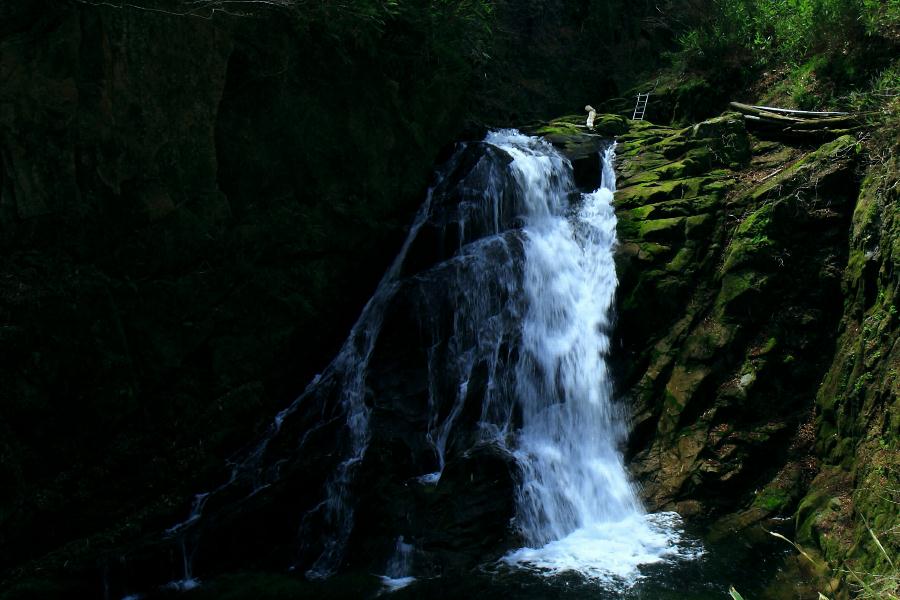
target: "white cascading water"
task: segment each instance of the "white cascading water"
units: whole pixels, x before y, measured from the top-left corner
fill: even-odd
[[[326,484],[324,499],[305,514],[304,523],[321,523],[325,537],[321,553],[306,573],[309,578],[328,577],[338,570],[354,525],[355,502],[349,489],[369,449],[371,411],[366,402],[370,362],[380,338],[386,311],[400,292],[421,294],[419,321],[433,339],[426,345],[428,396],[426,441],[435,454],[438,471],[419,476],[422,486],[439,483],[447,454],[459,456],[473,443],[490,442],[507,448],[518,461],[522,477],[517,493],[516,525],[527,545],[502,558],[505,564],[549,575],[573,571],[595,580],[625,585],[639,577],[638,566],[699,552],[682,542],[677,513],[646,515],[628,478],[619,448],[627,433],[625,416],[613,400],[607,364],[612,308],[617,283],[613,254],[616,241],[616,219],[612,204],[615,183],[613,146],[602,157],[602,185],[591,194],[577,194],[570,163],[545,140],[505,130],[487,134],[480,154],[460,181],[444,178],[457,167],[466,147],[461,147],[426,198],[400,252],[357,321],[337,357],[292,404],[277,415],[267,433],[232,469],[230,480],[209,493],[197,495],[189,519],[167,530],[170,536],[180,538],[185,561],[183,584],[195,585],[186,540],[203,517],[208,500],[239,484],[251,496],[279,479],[281,460],[269,457],[270,445],[284,433],[283,425],[321,398],[339,405],[332,418],[345,421],[343,446],[335,453],[336,466]],[[455,250],[422,273],[406,274],[406,264],[420,231],[431,225],[458,236]],[[413,541],[400,536],[386,568],[385,585],[393,590],[413,582]],[[465,403],[475,393],[480,399],[480,419],[462,423]],[[436,305],[452,306],[452,319],[444,319]],[[304,452],[309,430],[295,444],[296,452]],[[482,368],[482,382],[472,374]]]
[[[570,167],[547,143],[509,131],[490,134],[487,139],[514,157],[511,167],[526,199],[523,294],[525,302],[520,357],[515,369],[515,394],[523,420],[511,444],[523,474],[517,500],[517,523],[528,546],[505,556],[504,562],[551,575],[573,570],[593,579],[627,581],[636,577],[638,565],[656,562],[680,552],[676,513],[646,515],[628,477],[618,448],[627,432],[625,416],[614,402],[606,358],[610,350],[609,330],[617,281],[613,256],[616,239],[616,217],[611,203],[615,188],[614,147],[610,147],[602,158],[602,187],[583,197],[573,213],[566,199],[572,188]]]

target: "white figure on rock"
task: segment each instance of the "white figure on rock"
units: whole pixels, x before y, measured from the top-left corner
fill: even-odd
[[[597,113],[595,109],[589,105],[585,105],[585,109],[588,113],[586,124],[589,129],[594,129],[594,121]]]

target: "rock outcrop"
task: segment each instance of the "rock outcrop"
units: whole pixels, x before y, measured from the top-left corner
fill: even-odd
[[[832,362],[818,391],[816,406],[816,452],[824,465],[801,502],[797,514],[798,540],[808,547],[817,548],[830,564],[845,564],[861,574],[895,572],[900,543],[896,528],[900,520],[900,337],[898,333],[898,275],[900,271],[900,165],[895,131],[889,127],[875,134],[874,151],[863,181],[850,226],[849,256],[842,280],[844,309]]]
[[[389,55],[358,45],[355,32],[308,29],[288,11],[256,2],[251,14],[177,15],[187,3],[106,3],[13,0],[0,7],[0,347],[0,563],[0,582],[18,566],[62,547],[46,564],[62,564],[183,519],[193,492],[222,479],[226,459],[256,434],[332,357],[399,245],[441,147],[457,135],[469,69],[463,61],[434,71],[418,53],[399,68]],[[404,42],[392,40],[390,51],[402,51]]]
[[[641,266],[634,287],[629,289],[627,266],[621,313],[621,336],[626,349],[639,339],[651,343],[632,355],[627,381],[633,381],[635,470],[652,505],[674,507],[687,514],[710,517],[749,503],[763,509],[757,516],[791,510],[808,476],[800,465],[811,441],[803,425],[811,419],[814,392],[827,364],[821,350],[833,344],[835,327],[840,311],[840,273],[846,257],[846,233],[854,198],[855,139],[844,138],[795,159],[785,168],[743,170],[750,162],[750,144],[738,117],[728,116],[679,133],[693,136],[714,134],[702,147],[712,150],[706,164],[730,169],[687,178],[682,165],[639,166],[651,156],[641,151],[623,168],[637,171],[624,180],[619,202],[631,211],[623,216],[624,254]],[[689,157],[673,137],[659,142],[671,158]],[[756,161],[759,166],[767,146],[758,143]]]
[[[616,200],[619,228],[618,369],[620,393],[633,411],[633,430],[627,454],[649,508],[674,510],[709,525],[712,539],[736,535],[758,538],[754,525],[776,526],[786,517],[796,517],[796,528],[790,532],[812,554],[822,553],[832,566],[849,561],[865,572],[882,572],[890,566],[868,531],[879,532],[888,555],[896,552],[897,497],[898,365],[897,347],[896,152],[870,162],[857,138],[846,134],[820,146],[762,140],[747,133],[741,115],[728,113],[681,130],[645,122],[615,122],[619,178]],[[592,139],[572,116],[538,129],[579,163]],[[889,141],[873,148],[893,148]]]

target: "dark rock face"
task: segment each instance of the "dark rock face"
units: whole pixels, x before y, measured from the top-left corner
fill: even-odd
[[[891,570],[886,558],[897,544],[890,532],[896,521],[896,439],[893,415],[896,407],[896,268],[891,266],[896,221],[890,198],[896,195],[896,160],[872,164],[860,185],[861,143],[845,135],[814,149],[749,138],[733,114],[680,131],[635,122],[620,140],[618,209],[620,242],[619,279],[620,385],[633,404],[634,423],[629,452],[649,507],[672,507],[687,516],[713,522],[711,537],[753,536],[749,527],[773,516],[796,515],[795,539],[835,565],[850,559],[868,574]],[[879,533],[887,552],[872,542],[871,530]],[[897,144],[881,141],[874,151]]]
[[[518,184],[506,168],[512,157],[493,145],[474,143],[464,145],[452,158],[431,195],[427,218],[414,228],[405,260],[388,272],[336,358],[234,467],[231,478],[205,496],[198,518],[165,535],[152,537],[107,565],[121,594],[153,589],[169,580],[188,577],[178,571],[184,553],[191,558],[192,575],[206,579],[235,570],[293,571],[315,577],[348,570],[383,574],[399,538],[413,546],[416,573],[439,574],[448,569],[465,569],[504,552],[517,538],[510,524],[513,517],[517,467],[509,450],[495,437],[482,435],[486,411],[512,412],[511,377],[520,325],[519,302],[506,287],[522,278],[521,201]]]
[[[873,134],[873,160],[863,181],[850,225],[849,256],[842,280],[845,302],[835,352],[817,395],[816,449],[824,464],[797,510],[798,540],[807,547],[817,548],[831,564],[853,563],[858,572],[887,575],[884,590],[890,590],[890,575],[896,572],[896,563],[889,560],[900,552],[900,538],[895,534],[900,512],[900,354],[897,283],[900,272],[900,187],[900,162],[897,151],[896,122],[888,122],[882,130]]]
[[[751,520],[792,509],[814,471],[795,468],[811,452],[809,427],[815,390],[824,372],[841,308],[840,273],[846,261],[846,235],[855,195],[855,140],[846,136],[807,154],[771,143],[756,142],[751,163],[750,142],[738,116],[727,116],[677,132],[646,128],[623,136],[619,203],[622,273],[619,332],[629,358],[623,359],[624,385],[634,396],[634,432],[631,444],[635,470],[651,507],[673,507],[687,515],[717,516],[748,505],[756,509]]]
[[[308,31],[299,36],[289,16],[275,10],[240,18],[220,14],[211,20],[144,10],[65,2],[4,2],[0,29],[0,306],[2,346],[0,417],[0,564],[8,568],[105,529],[93,542],[63,551],[68,558],[166,527],[185,513],[184,497],[223,478],[224,460],[258,431],[331,357],[398,246],[440,147],[455,136],[467,73],[448,67],[435,76],[424,58],[399,68],[373,57],[348,60]]]

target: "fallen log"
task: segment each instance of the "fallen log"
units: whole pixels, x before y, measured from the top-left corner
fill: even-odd
[[[800,115],[815,115],[820,117],[833,116],[844,116],[849,115],[852,113],[844,112],[837,112],[833,111],[829,112],[815,111],[807,111],[769,107],[753,105],[752,108],[753,108],[769,112],[778,113]]]
[[[861,125],[852,125],[842,124],[836,128],[833,124],[827,128],[809,121],[805,122],[786,122],[778,120],[773,120],[753,115],[743,115],[749,127],[751,123],[755,129],[774,137],[802,140],[813,140],[832,139],[847,134],[853,133],[862,129]]]
[[[814,129],[841,128],[852,126],[858,123],[857,116],[846,113],[842,115],[813,118],[806,118],[771,112],[764,108],[752,106],[736,102],[731,102],[730,106],[745,115],[748,120],[779,126]]]
[[[736,102],[731,102],[730,106],[734,109],[743,114],[772,120],[772,121],[789,123],[803,121],[800,118],[787,116],[764,110],[748,105]]]
[[[773,112],[770,107],[753,106],[731,101],[731,107],[742,113],[747,124],[768,135],[783,138],[818,140],[832,138],[858,131],[863,125],[861,116],[848,113],[813,113],[809,111],[791,111],[787,109],[774,109],[780,112]],[[807,114],[811,117],[801,117],[800,114]]]

